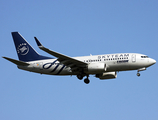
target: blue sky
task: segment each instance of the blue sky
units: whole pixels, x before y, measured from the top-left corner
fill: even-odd
[[[158,0],[134,0],[130,1],[126,0],[99,0],[101,1],[93,0],[60,0],[56,1],[46,0],[26,0],[28,1],[16,0],[12,1],[8,0],[0,0],[0,7],[1,8],[0,15],[0,38],[1,40],[0,55],[18,59],[11,35],[11,32],[16,31],[20,32],[29,43],[41,54],[47,56],[51,56],[38,49],[38,48],[33,37],[35,36],[47,47],[61,53],[72,57],[77,56],[116,53],[128,52],[145,54],[158,61],[158,11]],[[103,120],[107,119],[114,120],[130,120],[137,119],[150,120],[148,119],[157,120],[158,118],[158,78],[157,73],[158,69],[157,64],[154,65],[142,72],[140,77],[136,76],[137,71],[119,72],[117,78],[113,80],[108,80],[102,81],[90,75],[91,84],[87,85],[82,81],[78,80],[75,76],[63,76],[63,77],[43,75],[20,70],[13,64],[1,58],[0,61],[1,65],[0,94],[0,119],[3,120],[41,120],[45,119],[50,120],[97,120],[95,119]]]

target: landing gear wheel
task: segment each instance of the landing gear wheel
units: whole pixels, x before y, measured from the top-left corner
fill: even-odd
[[[83,80],[85,81],[84,82],[87,84],[91,83],[89,82],[91,81],[87,78]]]
[[[138,78],[140,75],[140,73],[137,73]]]
[[[82,74],[78,74],[77,77],[80,81],[81,80],[83,79],[83,75]]]

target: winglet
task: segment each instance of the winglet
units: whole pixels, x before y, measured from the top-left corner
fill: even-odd
[[[34,37],[36,42],[38,46],[39,47],[43,47],[43,46],[36,37]]]

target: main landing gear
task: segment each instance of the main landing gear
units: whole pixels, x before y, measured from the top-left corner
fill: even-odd
[[[82,80],[84,76],[82,74],[78,74],[77,77],[79,80]]]
[[[89,78],[88,80],[88,75],[87,78],[84,79],[84,82],[87,84],[91,83],[90,82]]]
[[[89,78],[88,80],[89,75],[86,76],[88,77],[84,79],[84,82],[87,84],[91,83],[90,82]],[[82,80],[84,76],[82,74],[78,74],[77,77],[79,80]]]

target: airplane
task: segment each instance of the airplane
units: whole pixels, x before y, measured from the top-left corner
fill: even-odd
[[[84,81],[86,84],[90,84],[89,75],[95,75],[95,77],[101,79],[99,80],[104,80],[116,78],[117,76],[117,72],[122,71],[137,70],[137,76],[140,76],[140,71],[144,71],[148,67],[156,63],[156,60],[152,59],[145,55],[136,53],[120,53],[114,54],[94,55],[78,57],[70,57],[57,52],[51,50],[43,46],[40,42],[36,37],[34,37],[37,44],[40,49],[57,58],[43,56],[37,53],[34,49],[22,36],[19,32],[11,32],[12,35],[17,53],[19,60],[11,59],[13,58],[3,57],[3,58],[17,65],[18,68],[24,70],[37,73],[51,75],[60,75],[58,76],[67,75],[71,76],[73,75],[77,76],[78,79],[81,80],[85,77]]]

